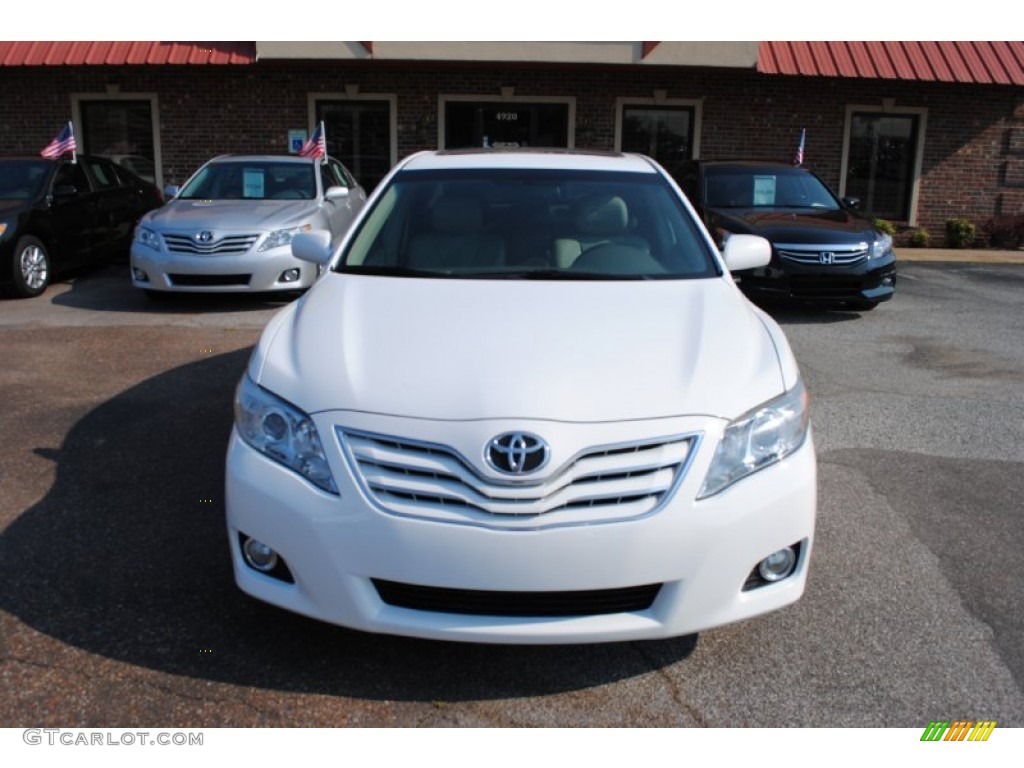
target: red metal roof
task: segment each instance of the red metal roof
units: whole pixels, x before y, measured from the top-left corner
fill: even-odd
[[[256,60],[255,42],[151,42],[129,41],[57,41],[7,42],[0,41],[0,66],[120,65],[251,64]]]
[[[757,71],[768,74],[914,80],[982,84],[1024,85],[1024,42],[901,42],[897,41],[869,42],[844,41],[820,42],[760,42]]]

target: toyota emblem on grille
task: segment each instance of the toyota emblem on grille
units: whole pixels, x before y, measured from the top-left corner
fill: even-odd
[[[202,243],[206,243],[210,242],[213,238],[212,232],[208,231],[201,231],[195,235],[195,241]]]
[[[537,435],[521,432],[509,432],[498,435],[489,442],[485,451],[485,457],[488,464],[494,469],[505,474],[520,475],[536,471],[547,463],[549,456],[549,445]]]
[[[832,252],[821,252],[819,255],[819,260],[821,264],[826,265],[830,265],[834,263],[835,254]]]

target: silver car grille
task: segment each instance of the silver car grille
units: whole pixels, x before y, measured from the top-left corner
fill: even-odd
[[[450,447],[376,434],[336,428],[347,461],[365,494],[380,510],[400,516],[496,528],[521,530],[621,521],[653,514],[673,496],[696,450],[700,435],[690,434],[589,449],[572,458],[561,469],[540,483],[498,482],[477,473],[466,460]]]
[[[259,238],[259,234],[228,235],[205,242],[199,242],[191,235],[163,233],[163,237],[170,252],[207,255],[212,254],[239,254],[248,252]]]
[[[776,248],[781,258],[788,261],[805,265],[835,266],[848,266],[857,264],[867,259],[869,250],[869,244],[863,242],[854,244],[832,245],[776,244]]]

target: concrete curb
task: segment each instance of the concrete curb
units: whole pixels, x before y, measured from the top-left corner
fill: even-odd
[[[898,262],[946,262],[1002,264],[1024,264],[1024,250],[966,249],[945,249],[913,248],[905,247],[896,249],[896,257]]]

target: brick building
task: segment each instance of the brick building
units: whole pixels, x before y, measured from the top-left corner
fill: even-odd
[[[992,217],[1024,214],[1024,43],[788,43],[574,42],[570,43],[228,42],[186,43],[0,42],[0,153],[36,153],[68,118],[74,119],[80,151],[136,159],[159,184],[180,183],[209,156],[229,152],[284,153],[320,120],[326,124],[328,146],[369,188],[400,158],[420,149],[514,145],[636,150],[653,156],[670,170],[684,159],[742,157],[789,159],[806,127],[806,163],[842,195],[861,197],[871,215],[895,221],[904,232],[925,226],[938,244],[948,218],[966,217],[980,228]]]

